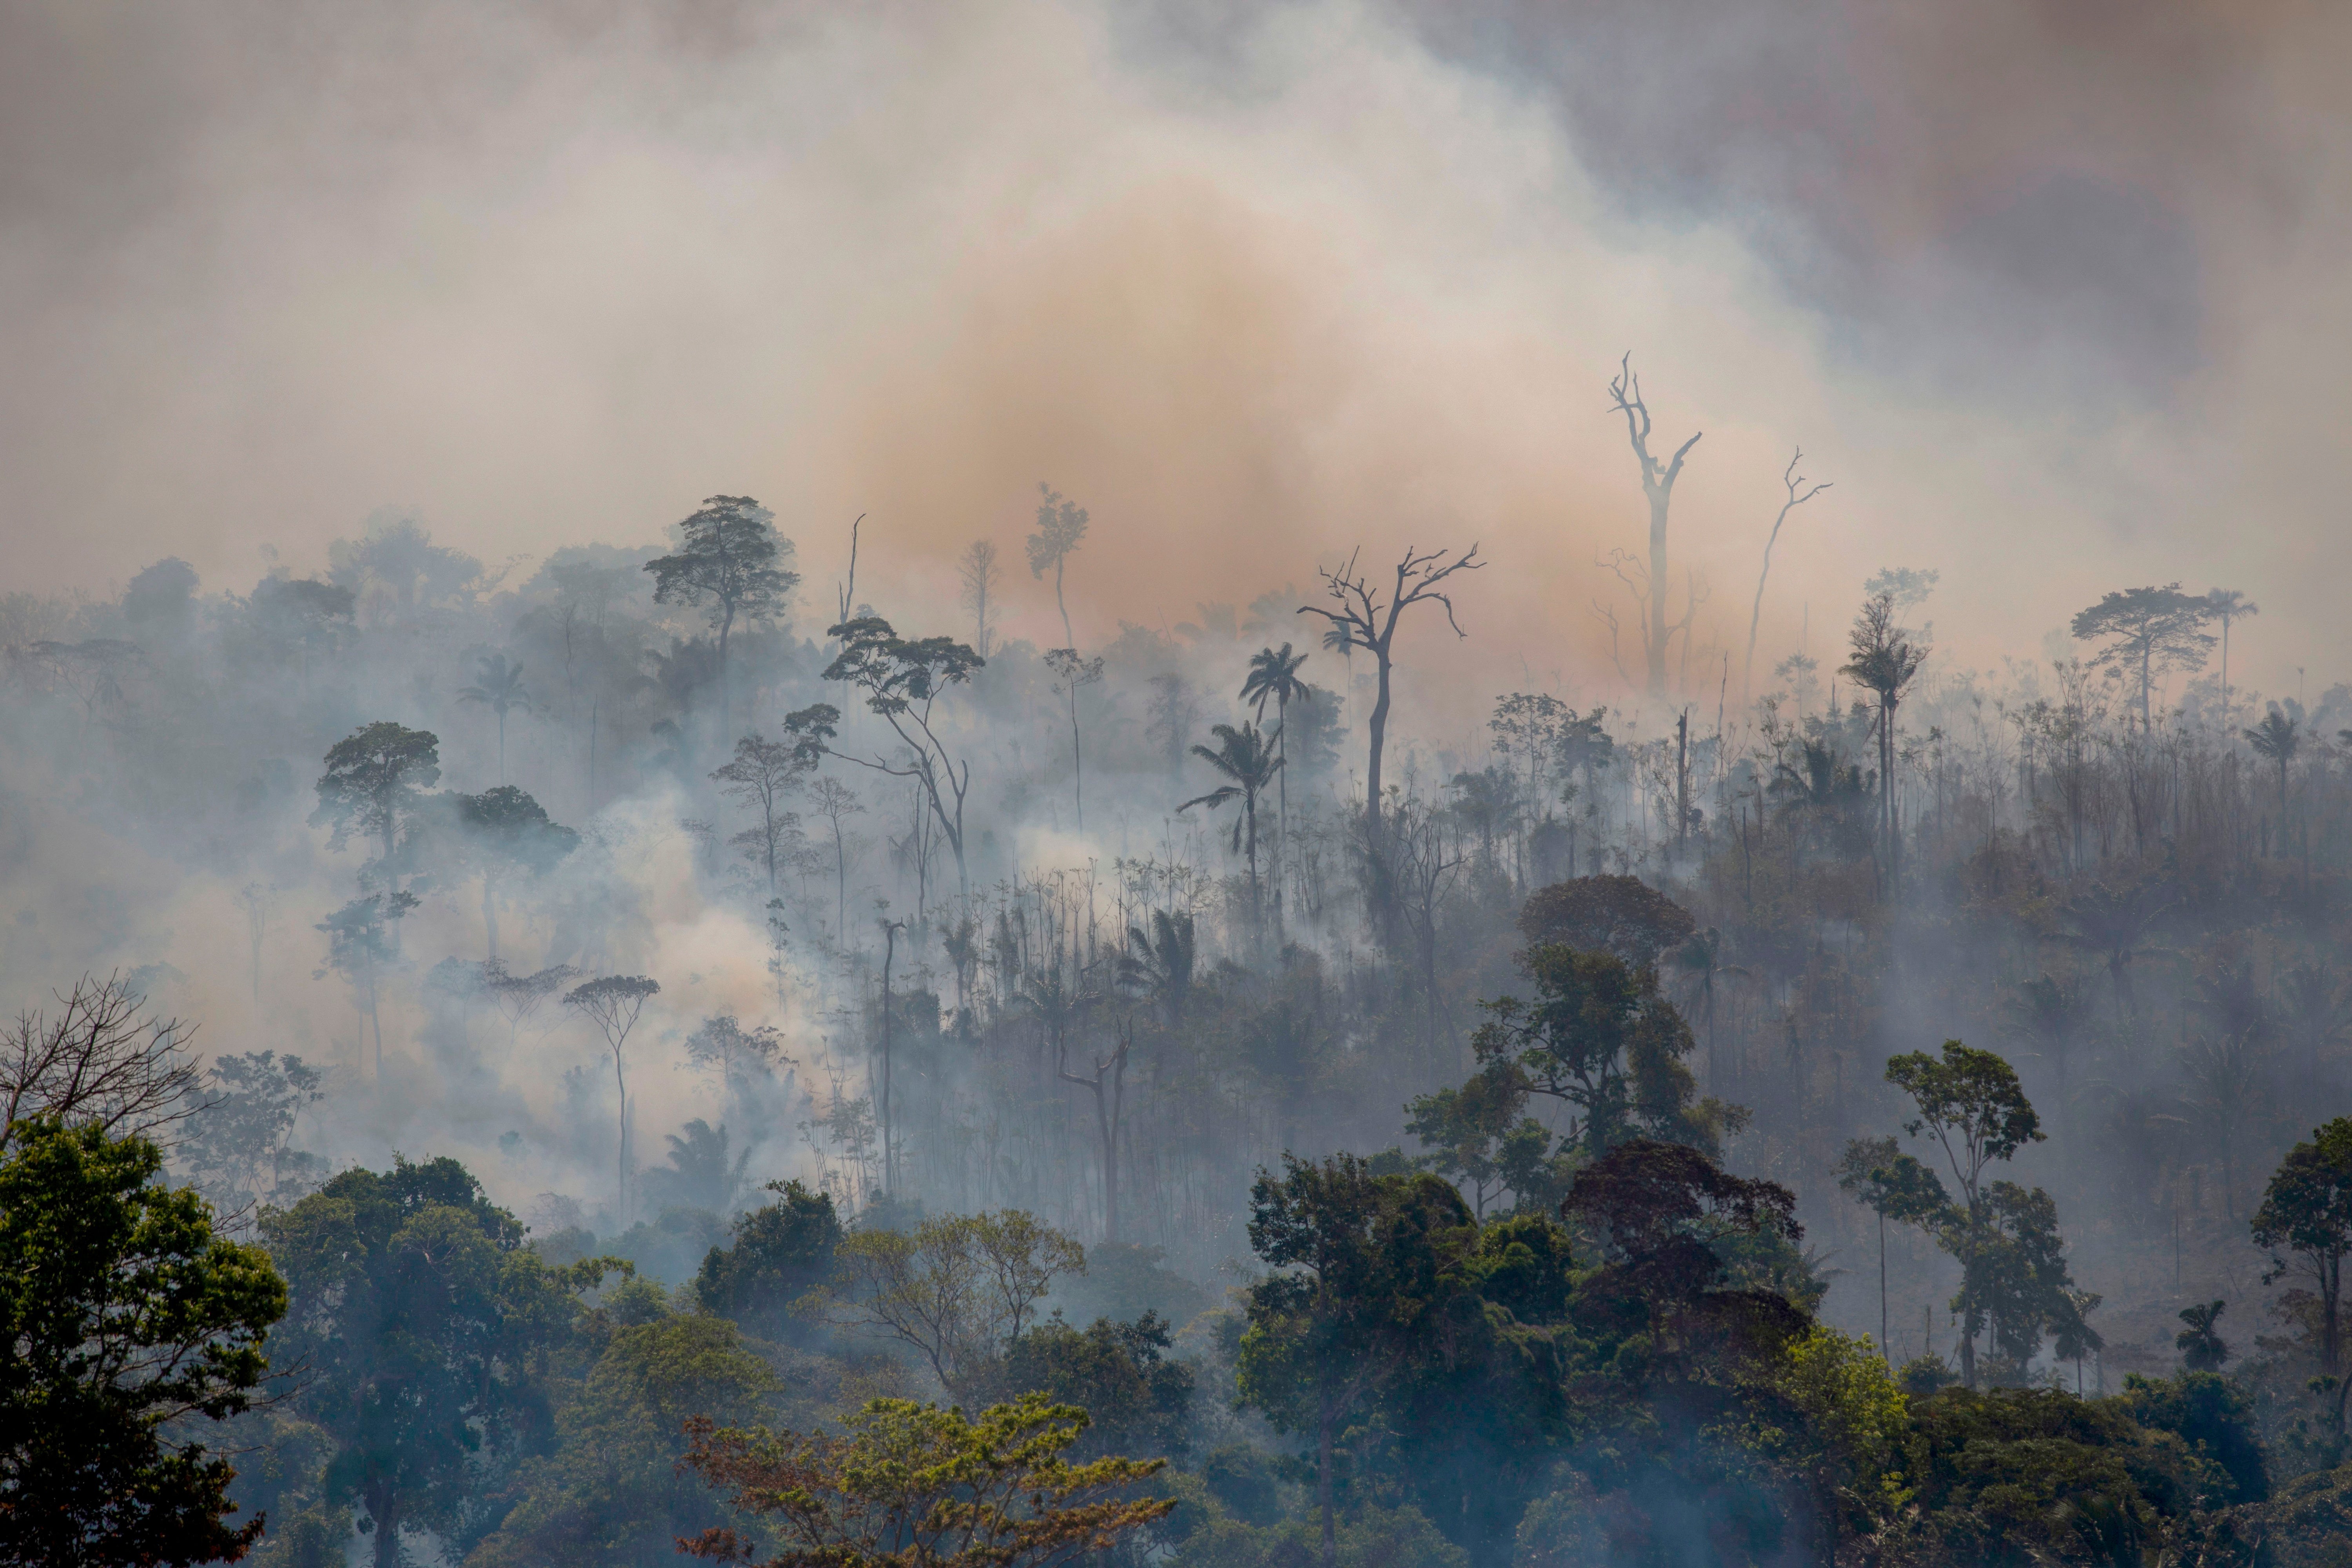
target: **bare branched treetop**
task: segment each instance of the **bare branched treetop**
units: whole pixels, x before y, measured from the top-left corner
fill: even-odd
[[[204,1109],[198,1068],[187,1047],[194,1026],[145,1014],[145,997],[117,974],[101,981],[87,974],[58,1001],[58,1012],[23,1012],[0,1037],[0,1150],[12,1144],[16,1124],[35,1116],[53,1115],[73,1123],[95,1123],[110,1135],[140,1134],[163,1142],[177,1124]]]

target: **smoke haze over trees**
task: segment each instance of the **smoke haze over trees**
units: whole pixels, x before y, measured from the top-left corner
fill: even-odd
[[[0,21],[0,136],[92,122],[54,76],[125,110],[112,140],[46,136],[0,188],[16,387],[0,438],[0,1150],[10,1268],[55,1268],[40,1205],[104,1187],[125,1218],[71,1245],[128,1275],[144,1246],[241,1270],[227,1333],[268,1357],[158,1429],[237,1471],[187,1470],[191,1542],[272,1563],[742,1560],[822,1540],[903,1544],[936,1498],[871,1490],[856,1467],[897,1444],[1059,1498],[1004,1538],[1183,1563],[1952,1563],[2119,1560],[2324,1538],[2351,1491],[2341,1274],[2352,1228],[2352,644],[2329,598],[2336,499],[2290,462],[2343,372],[2310,344],[2345,310],[2320,201],[2341,152],[2284,150],[2351,42],[2325,24],[2177,18],[2205,68],[2024,5],[1988,18],[1985,47],[2080,108],[2074,152],[2040,109],[2003,129],[1932,81],[1944,21],[1850,16],[1790,83],[1756,84],[1827,24],[1768,5],[1689,64],[1711,100],[1665,105],[1662,23],[1613,5],[1571,25],[1512,6],[1301,6],[1211,35],[1171,7],[1005,6],[939,21],[459,10],[310,22],[283,71],[258,68],[264,8],[131,33],[45,11]],[[1815,102],[1819,179],[1738,101]],[[121,1415],[122,1472],[169,1464],[96,1373],[77,1393]]]

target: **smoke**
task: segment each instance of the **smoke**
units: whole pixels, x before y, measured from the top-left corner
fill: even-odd
[[[1183,618],[1237,577],[1272,588],[1354,548],[1478,539],[1496,563],[1470,603],[1471,646],[1427,637],[1412,657],[1446,682],[1516,668],[1596,700],[1622,694],[1590,603],[1617,591],[1596,557],[1637,541],[1640,497],[1601,387],[1629,347],[1664,431],[1706,431],[1676,502],[1678,563],[1698,573],[1700,654],[1732,649],[1790,449],[1838,488],[1783,537],[1764,643],[1786,650],[1805,614],[1833,628],[1878,564],[1941,565],[1937,624],[1958,658],[2031,639],[2123,580],[2229,580],[2337,650],[2312,576],[2284,572],[2331,521],[2327,480],[2304,460],[2342,373],[2315,348],[2344,307],[2318,220],[2347,164],[2321,97],[2344,39],[2326,19],[2194,10],[2114,15],[2023,4],[1988,8],[1705,7],[1294,6],[1202,22],[1191,9],[1000,5],[957,11],[425,7],[365,18],[331,7],[226,6],[174,17],[19,7],[7,24],[9,174],[0,191],[0,341],[9,354],[0,499],[16,581],[104,584],[169,551],[237,587],[269,543],[298,562],[389,499],[415,506],[442,538],[495,561],[581,536],[645,540],[714,490],[759,494],[803,543],[813,616],[828,612],[850,517],[868,513],[860,595],[918,620],[945,613],[953,551],[983,534],[1011,545],[1044,478],[1094,511],[1070,579],[1082,642]],[[1047,597],[1016,580],[1014,632],[1045,633]]]

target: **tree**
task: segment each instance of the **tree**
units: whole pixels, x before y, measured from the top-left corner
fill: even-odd
[[[983,659],[989,655],[992,641],[992,600],[1001,577],[997,546],[990,541],[973,541],[957,563],[962,588],[961,605],[973,614],[975,634],[973,647]]]
[[[1020,1210],[925,1219],[912,1232],[859,1229],[841,1238],[825,1299],[840,1324],[866,1328],[898,1341],[919,1353],[944,1388],[958,1397],[1034,1321],[1055,1276],[1086,1271],[1085,1251],[1077,1242]]]
[[[503,652],[493,652],[476,660],[474,682],[457,690],[459,701],[486,705],[496,716],[499,784],[506,784],[506,721],[509,710],[531,711],[535,705],[521,681],[522,667],[519,661],[511,662]]]
[[[1312,702],[1315,689],[1297,679],[1297,672],[1310,656],[1304,650],[1295,653],[1287,641],[1280,648],[1264,647],[1251,658],[1249,669],[1239,693],[1241,700],[1253,703],[1255,720],[1262,725],[1265,707],[1270,700],[1277,709],[1277,722],[1273,733],[1279,744],[1278,767],[1287,763],[1286,732],[1287,706],[1291,701]],[[1277,844],[1287,843],[1287,774],[1286,770],[1277,779],[1279,806]]]
[[[146,1015],[144,997],[119,974],[101,981],[85,974],[68,993],[56,996],[58,1013],[24,1012],[0,1034],[0,1153],[15,1144],[19,1123],[45,1114],[71,1126],[93,1125],[108,1135],[168,1139],[184,1121],[205,1108],[200,1072],[188,1048],[194,1029],[176,1019]]]
[[[770,898],[778,896],[777,870],[798,830],[798,817],[782,806],[787,796],[800,789],[809,761],[794,743],[768,740],[756,731],[738,740],[733,759],[709,774],[724,795],[758,817],[754,825],[730,839],[746,857],[763,868]]]
[[[918,639],[900,638],[887,620],[865,616],[828,629],[842,649],[822,678],[849,684],[865,694],[868,709],[884,719],[905,749],[900,757],[856,755],[833,748],[841,713],[829,704],[814,705],[787,715],[784,723],[809,758],[830,755],[889,776],[915,780],[957,859],[961,893],[970,892],[963,818],[971,779],[969,760],[958,761],[933,719],[936,701],[948,688],[967,683],[985,661],[971,648],[943,637]]]
[[[403,1528],[457,1525],[491,1461],[512,1454],[544,1405],[537,1382],[578,1311],[577,1295],[625,1264],[599,1258],[555,1269],[523,1247],[525,1229],[510,1214],[491,1205],[472,1175],[452,1158],[413,1163],[396,1156],[391,1172],[345,1171],[289,1210],[264,1216],[263,1237],[290,1288],[290,1307],[280,1332],[287,1359],[312,1373],[296,1397],[300,1410],[326,1432],[333,1450],[323,1478],[330,1497],[355,1500],[366,1512],[375,1568],[399,1568]]]
[[[1249,1289],[1238,1376],[1241,1401],[1265,1411],[1279,1429],[1312,1432],[1317,1446],[1317,1495],[1324,1568],[1336,1564],[1335,1451],[1342,1423],[1398,1376],[1432,1339],[1467,1281],[1447,1266],[1475,1229],[1475,1221],[1454,1187],[1434,1175],[1376,1175],[1365,1161],[1344,1152],[1313,1163],[1286,1153],[1279,1178],[1262,1168],[1252,1188],[1251,1247],[1274,1272]]]
[[[1558,943],[1582,951],[1610,952],[1635,968],[1650,965],[1663,953],[1689,941],[1697,930],[1695,917],[1671,899],[1630,875],[1601,875],[1572,879],[1540,889],[1527,899],[1517,920],[1517,930],[1531,947]]]
[[[326,771],[316,785],[320,805],[310,819],[313,826],[331,826],[330,847],[341,850],[353,833],[381,840],[382,853],[376,864],[379,877],[394,876],[399,833],[421,810],[422,791],[438,781],[437,737],[428,731],[410,730],[394,721],[381,721],[364,726],[331,748],[324,758]]]
[[[351,983],[362,1026],[360,1046],[364,1053],[367,1026],[373,1026],[375,1077],[381,1080],[383,1044],[379,1002],[380,973],[396,963],[400,954],[393,932],[397,921],[418,905],[415,894],[404,891],[370,894],[350,901],[313,927],[329,937],[330,946],[326,966],[313,972],[314,980],[340,972]]]
[[[514,786],[504,784],[478,795],[457,795],[447,797],[456,809],[464,848],[481,880],[488,962],[499,962],[498,896],[506,882],[519,876],[542,876],[577,848],[579,833],[551,821],[544,808],[527,793]]]
[[[845,895],[846,867],[852,840],[845,831],[845,821],[851,816],[863,814],[866,809],[848,787],[831,778],[818,778],[812,787],[811,802],[816,813],[826,820],[831,829],[836,865],[836,939],[846,945]]]
[[[262,1517],[230,1526],[232,1465],[206,1449],[197,1421],[218,1422],[251,1408],[267,1371],[264,1339],[287,1309],[286,1287],[261,1249],[216,1237],[204,1201],[192,1190],[162,1184],[163,1152],[139,1135],[111,1135],[100,1123],[37,1113],[13,1128],[0,1166],[0,1563],[50,1565],[176,1564],[239,1560],[263,1531]]]
[[[1090,1090],[1096,1107],[1105,1209],[1104,1240],[1117,1242],[1119,1232],[1118,1160],[1124,1100],[1124,1082],[1132,1040],[1132,1026],[1122,1026],[1115,1050],[1092,1059],[1092,1074],[1083,1077],[1069,1072],[1066,1061],[1057,1061],[1056,1071],[1061,1080]]]
[[[1783,477],[1786,495],[1766,542],[1756,595],[1751,610],[1751,626],[1743,668],[1743,707],[1748,697],[1754,656],[1760,619],[1760,609],[1774,545],[1789,513],[1832,486],[1830,481],[1811,482],[1795,471],[1803,456],[1801,447],[1795,451]]]
[[[1850,660],[1840,670],[1876,696],[1882,858],[1891,886],[1899,877],[1900,839],[1895,803],[1895,715],[1902,698],[1926,661],[1928,650],[1909,642],[1906,629],[1895,625],[1894,595],[1881,592],[1868,599],[1849,634]]]
[[[564,1004],[589,1018],[604,1039],[614,1066],[619,1101],[619,1148],[617,1155],[616,1216],[625,1216],[629,1165],[628,1135],[630,1117],[625,1079],[625,1042],[635,1025],[646,1002],[660,989],[658,983],[646,976],[610,975],[588,981],[566,994]]]
[[[1648,567],[1637,570],[1638,586],[1646,590],[1643,626],[1649,698],[1664,700],[1668,646],[1674,635],[1685,629],[1687,622],[1668,625],[1668,529],[1671,497],[1688,454],[1704,434],[1696,431],[1675,451],[1669,461],[1662,465],[1649,450],[1652,424],[1637,375],[1630,371],[1630,352],[1622,359],[1620,373],[1609,385],[1612,409],[1623,415],[1649,510]]]
[[[1881,1352],[1889,1365],[1893,1364],[1887,1303],[1885,1226],[1888,1218],[1932,1230],[1949,1207],[1948,1196],[1935,1173],[1909,1154],[1899,1152],[1893,1137],[1849,1140],[1836,1170],[1840,1188],[1873,1210],[1878,1217],[1879,1266],[1882,1305]]]
[[[2118,1022],[2130,1011],[2133,999],[2129,971],[2131,961],[2149,930],[2168,907],[2166,898],[2140,888],[2114,889],[2097,882],[2072,897],[2060,911],[2065,924],[2058,937],[2067,944],[2097,956],[2108,971]]]
[[[1170,1025],[1181,1023],[1192,987],[1197,952],[1195,921],[1191,912],[1152,910],[1149,927],[1129,925],[1128,949],[1118,959],[1117,971],[1121,983],[1151,996],[1159,1003]]]
[[[1247,721],[1238,729],[1223,723],[1212,727],[1220,745],[1214,750],[1197,744],[1191,748],[1193,754],[1208,762],[1219,774],[1230,781],[1207,794],[1183,802],[1176,809],[1181,814],[1198,805],[1213,810],[1238,799],[1244,807],[1232,830],[1232,847],[1244,850],[1253,910],[1258,906],[1258,887],[1255,806],[1257,797],[1284,766],[1271,742],[1276,738],[1263,734]]]
[[[2310,1280],[2318,1314],[2319,1361],[2324,1373],[2332,1380],[2336,1397],[2335,1424],[2342,1431],[2347,1394],[2352,1384],[2345,1375],[2342,1354],[2343,1263],[2352,1247],[2352,1118],[2337,1118],[2320,1127],[2289,1152],[2271,1178],[2252,1225],[2252,1239],[2272,1255],[2265,1285],[2299,1271]]]
[[[570,964],[553,965],[528,974],[512,974],[501,963],[488,963],[484,965],[483,984],[494,1005],[510,1025],[510,1046],[519,1037],[520,1025],[536,1013],[545,1001],[579,978],[580,972]]]
[[[754,1331],[772,1338],[782,1331],[804,1298],[820,1289],[830,1276],[843,1233],[829,1194],[813,1191],[797,1181],[769,1182],[766,1188],[777,1200],[736,1216],[730,1226],[729,1246],[709,1250],[692,1284],[695,1300],[707,1311],[732,1319]]]
[[[2277,770],[2282,845],[2283,847],[2288,794],[2288,767],[2300,747],[2299,721],[2285,715],[2276,704],[2272,704],[2262,723],[2241,732],[2256,753],[2273,763]]]
[[[1517,1072],[1530,1091],[1560,1100],[1571,1109],[1563,1137],[1580,1144],[1595,1160],[1615,1144],[1639,1136],[1670,1139],[1714,1151],[1725,1131],[1743,1123],[1744,1113],[1717,1100],[1697,1099],[1696,1083],[1683,1061],[1696,1044],[1687,1025],[1659,987],[1654,967],[1634,968],[1614,954],[1546,942],[1526,952],[1522,966],[1536,986],[1532,1003],[1509,996],[1480,1004],[1488,1017],[1473,1035],[1473,1050],[1481,1065],[1500,1065]]]
[[[746,1029],[732,1014],[705,1017],[701,1026],[685,1039],[688,1058],[698,1068],[716,1075],[725,1094],[739,1100],[748,1097],[755,1082],[769,1078],[774,1063],[792,1060],[784,1053],[782,1033],[772,1026],[761,1025]]]
[[[2231,633],[2235,619],[2254,617],[2260,614],[2260,605],[2248,600],[2242,590],[2215,588],[2209,591],[2205,597],[2210,616],[2221,623],[2222,720],[2225,725],[2230,721],[2230,693],[2229,663]]]
[[[2110,592],[2097,604],[2076,614],[2071,624],[2072,636],[2082,642],[2105,639],[2106,644],[2090,661],[2095,668],[2112,668],[2135,679],[2138,689],[2142,730],[2151,728],[2151,691],[2158,677],[2173,669],[2200,669],[2217,640],[2202,626],[2218,613],[2210,598],[2182,593],[2178,581],[2160,587],[2148,586]]]
[[[290,1147],[294,1126],[304,1110],[325,1098],[324,1075],[295,1056],[264,1052],[216,1057],[207,1068],[212,1102],[204,1107],[174,1156],[221,1216],[248,1216],[262,1206],[287,1207],[320,1184],[328,1170],[327,1161]]]
[[[1377,692],[1373,710],[1368,720],[1369,752],[1366,787],[1366,821],[1370,844],[1376,855],[1381,843],[1382,763],[1391,703],[1395,635],[1403,611],[1416,603],[1433,602],[1442,605],[1456,636],[1465,637],[1444,583],[1458,572],[1481,569],[1476,544],[1447,562],[1445,551],[1423,552],[1409,546],[1398,559],[1393,584],[1385,595],[1358,570],[1359,550],[1336,570],[1318,569],[1334,607],[1302,605],[1295,613],[1322,616],[1333,630],[1348,634],[1348,647],[1370,648],[1377,665]]]
[[[2025,1144],[2044,1140],[2037,1118],[2011,1065],[1996,1054],[1951,1040],[1943,1044],[1940,1058],[1919,1050],[1898,1056],[1887,1062],[1885,1079],[1912,1099],[1917,1114],[1902,1125],[1908,1135],[1931,1137],[1943,1151],[1960,1192],[1961,1208],[1951,1243],[1964,1268],[1961,1293],[1953,1304],[1961,1320],[1962,1378],[1971,1390],[1977,1384],[1975,1336],[1982,1330],[1989,1305],[1983,1268],[1990,1255],[1995,1215],[1982,1179],[1986,1167],[1994,1161],[2007,1161]]]
[[[777,1539],[775,1554],[762,1557],[755,1540],[721,1528],[680,1544],[689,1556],[761,1568],[845,1568],[852,1564],[904,1563],[908,1568],[1030,1568],[1113,1550],[1122,1538],[1171,1512],[1174,1500],[1134,1494],[1166,1461],[1106,1458],[1074,1467],[1062,1457],[1089,1425],[1086,1411],[1033,1394],[968,1418],[961,1410],[877,1398],[845,1422],[843,1436],[719,1429],[707,1418],[690,1422],[688,1462],[708,1485],[733,1491],[733,1506]]]
[[[1055,689],[1066,697],[1072,736],[1076,831],[1083,833],[1083,763],[1077,708],[1077,693],[1082,688],[1101,683],[1104,678],[1105,661],[1100,656],[1090,660],[1082,658],[1073,647],[1047,650],[1043,658],[1056,679]]]
[[[730,637],[738,620],[752,624],[783,615],[801,575],[782,563],[792,559],[793,545],[775,531],[772,513],[749,496],[712,496],[679,524],[679,550],[645,563],[644,570],[656,576],[655,602],[700,605],[717,634],[721,733],[728,731]]]
[[[1419,1163],[1455,1182],[1469,1184],[1474,1215],[1483,1223],[1487,1202],[1508,1185],[1509,1147],[1514,1137],[1531,1128],[1544,1144],[1549,1142],[1540,1124],[1524,1114],[1529,1092],[1525,1077],[1507,1062],[1490,1064],[1458,1088],[1448,1087],[1417,1097],[1408,1103],[1406,1128],[1429,1152]],[[1528,1207],[1528,1194],[1520,1194],[1520,1206]]]
[[[1038,487],[1042,498],[1036,514],[1037,529],[1024,542],[1034,578],[1041,579],[1048,565],[1055,571],[1056,605],[1065,627],[1064,647],[1074,647],[1075,641],[1063,593],[1066,556],[1076,549],[1085,535],[1089,520],[1087,510],[1067,500],[1042,480]]]
[[[2229,1347],[2218,1331],[2217,1323],[2226,1309],[2226,1301],[2215,1299],[2212,1302],[2189,1306],[2177,1315],[2186,1327],[2175,1335],[2176,1348],[2181,1352],[2183,1368],[2193,1373],[2218,1373],[2229,1357]]]

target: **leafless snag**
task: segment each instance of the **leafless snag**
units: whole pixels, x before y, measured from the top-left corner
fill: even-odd
[[[187,1047],[194,1026],[144,1014],[145,998],[117,974],[101,981],[86,975],[58,999],[58,1013],[23,1012],[0,1038],[0,1150],[10,1145],[17,1122],[45,1113],[76,1123],[94,1123],[111,1136],[137,1134],[165,1142],[176,1125],[206,1108],[198,1068]]]
[[[1421,552],[1409,545],[1396,564],[1394,584],[1385,597],[1359,570],[1360,548],[1337,570],[1318,568],[1335,608],[1302,605],[1296,613],[1318,615],[1348,632],[1354,644],[1370,649],[1376,658],[1377,700],[1368,722],[1369,747],[1366,812],[1370,840],[1376,851],[1381,842],[1382,762],[1386,727],[1391,707],[1393,639],[1403,608],[1425,601],[1442,605],[1457,637],[1464,637],[1449,595],[1440,585],[1457,572],[1480,569],[1486,563],[1476,560],[1476,543],[1449,561],[1445,551]]]
[[[1789,513],[1832,486],[1831,481],[1811,482],[1796,469],[1802,458],[1801,447],[1796,448],[1784,475],[1786,499],[1776,518],[1765,546],[1756,595],[1751,612],[1751,625],[1743,672],[1743,709],[1750,694],[1750,679],[1760,616],[1760,609],[1774,545]]]
[[[1679,628],[1668,624],[1668,576],[1667,541],[1671,495],[1689,453],[1704,433],[1695,433],[1675,450],[1668,462],[1660,464],[1648,448],[1653,424],[1635,374],[1630,370],[1630,350],[1622,359],[1620,374],[1609,384],[1612,408],[1624,415],[1631,446],[1640,464],[1642,481],[1650,510],[1649,563],[1645,575],[1647,595],[1643,608],[1643,634],[1649,697],[1664,697],[1668,642]]]

